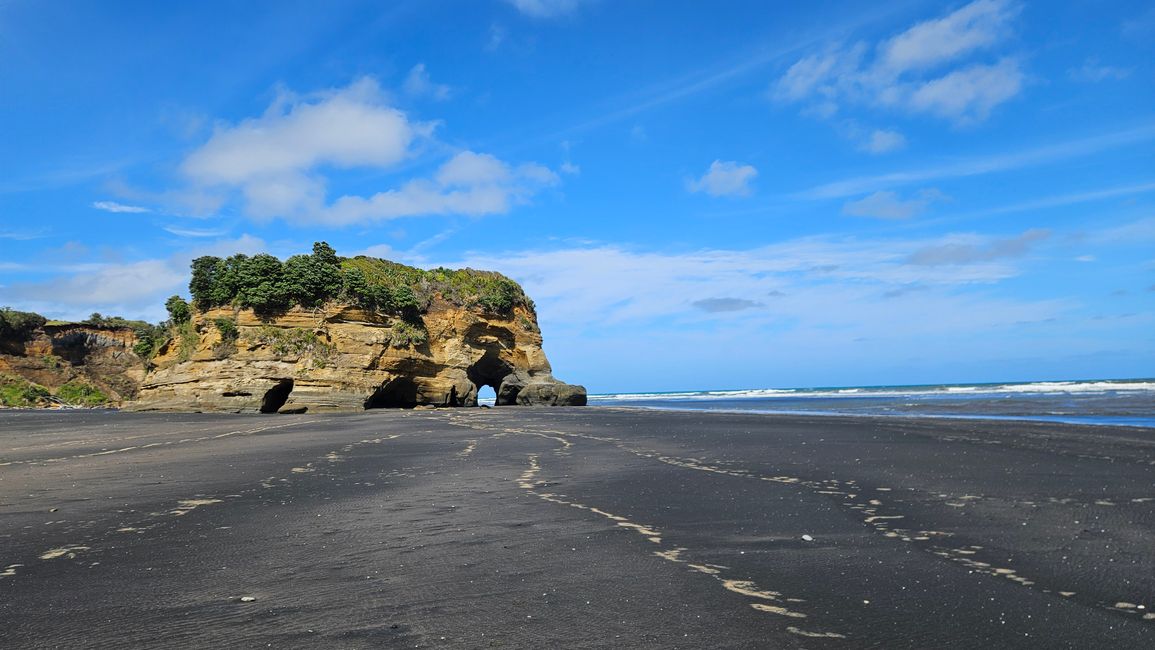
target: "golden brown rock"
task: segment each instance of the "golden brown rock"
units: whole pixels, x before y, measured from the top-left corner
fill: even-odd
[[[144,361],[132,351],[137,339],[131,327],[103,326],[80,323],[70,323],[61,325],[45,325],[34,330],[28,336],[0,340],[0,374],[19,377],[53,390],[71,382],[82,382],[98,388],[108,397],[112,405],[132,399],[145,375]]]
[[[498,396],[498,405],[585,405],[585,389],[557,381],[544,354],[534,312],[517,306],[508,317],[500,317],[436,301],[417,323],[335,302],[314,310],[295,308],[265,321],[249,310],[217,309],[195,315],[186,332],[165,345],[154,360],[155,368],[145,379],[132,410],[176,410],[250,412],[309,412],[391,407],[476,405],[479,386],[492,386]],[[217,320],[232,321],[236,329],[235,342],[223,337]]]

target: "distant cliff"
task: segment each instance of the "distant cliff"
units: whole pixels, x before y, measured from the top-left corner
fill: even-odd
[[[193,262],[191,306],[176,298],[169,300],[173,336],[157,350],[131,409],[260,412],[294,412],[432,406],[476,406],[479,387],[494,388],[497,405],[585,405],[586,389],[554,379],[543,349],[534,306],[517,283],[499,274],[487,271],[438,269],[429,271],[369,257],[339,258],[326,244],[318,243],[312,255],[295,256],[283,262],[267,255],[199,258]]]
[[[36,314],[5,309],[0,311],[0,405],[23,407],[62,405],[87,406],[114,406],[134,398],[146,372],[144,361],[139,354],[142,328],[147,329],[147,324],[113,319],[106,321],[102,319],[83,323],[51,323]]]

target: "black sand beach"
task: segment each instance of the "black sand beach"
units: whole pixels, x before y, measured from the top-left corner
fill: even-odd
[[[148,647],[759,648],[1155,648],[1155,430],[1025,423],[562,409],[496,409],[374,412],[331,416],[246,416],[0,411],[0,648]]]

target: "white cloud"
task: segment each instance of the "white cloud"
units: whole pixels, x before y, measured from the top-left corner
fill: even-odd
[[[730,161],[715,160],[710,166],[708,170],[701,178],[687,180],[687,189],[692,192],[704,192],[713,196],[745,196],[751,193],[750,184],[757,175],[757,170],[752,166]]]
[[[1005,59],[994,65],[974,65],[964,69],[954,71],[940,78],[929,81],[912,89],[906,101],[911,108],[961,122],[978,121],[986,119],[992,109],[1017,95],[1022,88],[1023,76],[1017,62],[1011,59]]]
[[[1132,69],[1099,64],[1097,59],[1089,58],[1080,67],[1068,69],[1068,77],[1074,81],[1091,83],[1112,80],[1121,80],[1130,76]]]
[[[330,93],[313,102],[281,98],[260,118],[248,119],[234,126],[218,125],[209,141],[185,159],[182,171],[191,179],[205,185],[262,183],[270,180],[298,175],[320,164],[348,167],[363,166],[388,167],[406,159],[413,140],[431,135],[434,125],[427,123],[412,123],[403,112],[386,105],[376,81],[364,78],[343,89]]]
[[[245,120],[235,125],[219,124],[208,142],[187,156],[180,169],[198,191],[186,192],[204,206],[218,207],[230,197],[240,197],[245,215],[259,219],[283,218],[294,222],[342,225],[408,216],[439,214],[483,215],[503,212],[528,200],[537,189],[558,182],[557,174],[535,163],[513,167],[487,154],[462,151],[444,163],[433,178],[414,178],[369,196],[347,195],[328,200],[329,175],[346,168],[368,168],[394,172],[421,147],[430,147],[436,123],[411,121],[406,114],[389,105],[374,79],[364,78],[344,88],[303,99],[287,95],[279,98],[261,117]]]
[[[71,262],[55,266],[42,264],[10,270],[53,274],[45,279],[11,284],[0,288],[0,304],[11,304],[55,318],[70,320],[83,319],[94,311],[131,318],[139,318],[156,322],[167,317],[163,305],[165,298],[176,293],[187,294],[190,261],[196,257],[207,255],[226,257],[237,253],[252,254],[269,251],[264,241],[246,234],[237,238],[212,241],[177,252],[170,257],[119,263],[75,261],[84,251],[68,245],[63,252]],[[69,250],[74,250],[71,256],[66,255]]]
[[[573,12],[580,4],[582,0],[506,0],[522,13],[537,18],[550,18],[555,17]]]
[[[904,148],[906,144],[906,140],[902,133],[893,130],[875,129],[870,134],[863,142],[861,148],[869,153],[878,154],[886,153]]]
[[[992,287],[1027,271],[1026,260],[1012,257],[975,261],[968,264],[933,266],[909,264],[913,251],[950,242],[949,238],[895,240],[818,237],[796,239],[758,248],[658,252],[609,245],[477,254],[460,259],[438,260],[448,266],[496,269],[520,281],[537,304],[547,349],[560,377],[625,383],[641,364],[660,375],[687,375],[667,384],[726,385],[752,365],[769,369],[790,365],[777,381],[789,385],[820,379],[799,379],[798,370],[825,367],[824,373],[846,367],[847,361],[874,366],[923,354],[943,364],[943,341],[963,360],[999,358],[992,346],[1022,341],[1019,323],[1045,321],[1067,315],[1074,305],[1067,299],[1016,299],[999,297]],[[769,382],[764,371],[750,371],[742,382]],[[718,364],[718,359],[743,359],[742,364]],[[673,359],[669,350],[684,350]],[[1022,351],[1010,344],[1008,352]],[[858,342],[870,338],[869,347]]]
[[[147,213],[152,211],[150,209],[143,207],[123,204],[112,201],[97,201],[92,204],[92,207],[103,211],[115,213]]]
[[[1008,21],[1016,13],[1010,4],[1001,0],[977,0],[942,18],[922,22],[879,45],[878,63],[886,69],[898,73],[929,68],[951,61],[975,51],[991,47],[1008,34]]]
[[[938,291],[994,283],[1016,276],[1022,271],[1015,265],[1016,246],[1029,246],[1046,236],[1030,231],[1010,240],[974,235],[961,235],[905,240],[807,237],[751,249],[711,249],[679,253],[639,252],[616,246],[580,247],[556,250],[478,254],[444,265],[496,269],[524,283],[529,294],[543,307],[540,313],[554,322],[574,321],[591,325],[692,315],[701,309],[693,304],[722,297],[749,300],[774,295],[773,310],[752,310],[770,317],[788,315],[811,320],[840,311],[839,302],[822,303],[838,294],[855,293],[865,302],[893,289],[918,284]],[[929,251],[964,245],[981,252],[965,263],[957,253],[951,265],[932,265]],[[801,304],[815,306],[816,314],[799,311]]]
[[[843,208],[843,213],[850,216],[867,217],[886,219],[907,219],[923,213],[933,202],[945,200],[946,196],[935,188],[919,191],[913,198],[903,200],[897,193],[890,191],[879,191],[858,200],[846,203]]]
[[[403,85],[403,90],[412,97],[428,97],[438,101],[443,101],[449,99],[451,95],[451,90],[449,86],[432,82],[424,63],[419,63],[410,70]]]
[[[5,300],[20,303],[47,315],[83,318],[93,311],[135,317],[162,309],[163,297],[181,290],[187,281],[187,274],[176,270],[170,262],[165,260],[145,260],[131,263],[99,265],[91,269],[38,282],[13,284],[5,288]]]
[[[995,62],[974,62],[973,58],[1003,43],[1010,32],[1010,24],[1017,11],[1017,5],[1003,0],[976,0],[941,18],[922,22],[872,48],[862,43],[803,57],[791,66],[775,85],[775,95],[781,100],[808,103],[807,112],[828,118],[846,104],[859,104],[914,113],[927,113],[961,124],[984,120],[994,107],[1009,100],[1021,91],[1024,77],[1017,59],[1003,56]]]
[[[489,155],[466,151],[458,154],[443,165],[431,180],[421,179],[408,182],[399,188],[377,193],[369,197],[343,196],[313,215],[313,221],[331,225],[341,225],[419,215],[456,214],[472,216],[505,213],[514,205],[524,203],[540,188],[558,183],[559,179],[555,173],[541,165],[527,164],[514,168]]]
[[[182,237],[199,238],[220,237],[228,232],[224,229],[196,229],[170,225],[162,228],[167,232]]]

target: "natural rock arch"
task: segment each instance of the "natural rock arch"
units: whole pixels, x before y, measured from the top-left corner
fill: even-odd
[[[398,377],[385,382],[365,401],[364,406],[365,410],[380,408],[414,408],[418,402],[417,396],[418,388],[416,384],[412,379],[405,377]]]
[[[280,381],[272,388],[267,391],[261,400],[260,413],[277,413],[285,404],[294,387],[294,380],[290,379],[285,379]]]
[[[467,370],[467,376],[475,387],[475,396],[482,387],[489,386],[494,390],[496,397],[495,405],[512,404],[512,402],[502,402],[502,386],[504,381],[514,369],[499,357],[496,350],[490,349]]]

